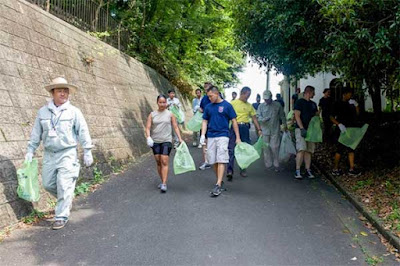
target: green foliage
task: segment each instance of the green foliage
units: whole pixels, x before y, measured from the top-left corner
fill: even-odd
[[[324,70],[338,73],[355,88],[361,88],[365,83],[372,98],[375,112],[381,112],[381,88],[385,89],[391,95],[399,95],[392,92],[400,89],[400,2],[396,0],[306,0],[238,0],[234,2],[233,13],[235,20],[235,31],[238,37],[238,45],[256,58],[260,63],[270,67],[274,66],[279,72],[298,77]]]
[[[83,194],[87,194],[85,193],[89,192],[91,184],[88,182],[83,182],[81,183],[75,187],[75,196],[81,195]]]
[[[371,257],[372,256],[367,256],[366,261],[368,265],[372,265],[373,266],[383,262],[384,261],[382,257],[373,256]]]
[[[369,186],[372,185],[373,181],[372,179],[368,179],[366,180],[358,181],[354,187],[353,185],[353,190],[358,190]]]
[[[306,74],[311,74],[321,70],[325,55],[324,51],[327,46],[323,32],[324,26],[322,15],[319,11],[319,5],[315,1],[309,0],[294,1],[288,0],[239,0],[232,5],[233,13],[235,20],[235,32],[237,36],[237,41],[241,48],[247,51],[262,65],[276,68],[278,72],[281,72],[286,75],[292,75],[299,78]]]
[[[34,209],[29,215],[22,218],[21,221],[26,224],[32,224],[41,219],[45,217],[46,213],[45,212],[41,212],[37,210]]]
[[[101,40],[102,40],[107,37],[111,36],[110,32],[106,31],[104,32],[88,32],[88,34]]]
[[[128,53],[154,68],[175,84],[183,94],[190,95],[195,88],[201,85],[206,81],[211,81],[216,85],[222,87],[232,85],[238,81],[236,74],[244,64],[244,54],[235,47],[233,31],[233,22],[228,9],[224,7],[230,0],[219,0],[217,5],[216,1],[202,0],[129,0],[127,1],[111,1],[113,12],[117,18],[121,20],[124,27],[129,29],[131,35]]]
[[[95,167],[93,169],[93,183],[96,184],[100,184],[104,182],[104,177],[102,172],[99,168]]]

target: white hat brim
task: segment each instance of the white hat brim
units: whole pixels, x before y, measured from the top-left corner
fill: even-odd
[[[48,92],[52,92],[50,91],[56,88],[68,88],[70,93],[75,93],[78,88],[74,85],[65,83],[63,84],[53,84],[45,86],[45,88]]]

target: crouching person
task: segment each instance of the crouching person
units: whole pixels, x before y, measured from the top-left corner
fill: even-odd
[[[51,227],[56,230],[63,228],[68,221],[73,200],[76,181],[79,175],[80,166],[77,154],[77,144],[80,143],[84,150],[84,165],[89,166],[93,163],[93,159],[91,149],[93,147],[87,124],[80,110],[69,103],[69,97],[70,93],[74,93],[77,87],[68,83],[64,78],[58,77],[52,81],[50,85],[45,86],[46,90],[51,93],[53,99],[39,110],[31,134],[25,158],[26,162],[31,162],[33,156],[41,141],[43,142],[44,149],[42,175],[42,182],[45,189],[57,198],[57,202],[55,210],[55,221]]]

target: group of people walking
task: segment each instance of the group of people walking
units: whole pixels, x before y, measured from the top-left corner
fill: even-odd
[[[234,150],[236,145],[241,142],[251,143],[250,138],[250,127],[254,125],[257,136],[262,138],[264,142],[268,144],[264,149],[264,164],[268,170],[278,172],[282,170],[280,166],[279,154],[282,132],[288,132],[287,119],[283,108],[284,104],[282,98],[278,97],[276,101],[272,100],[272,93],[268,90],[264,91],[261,104],[261,96],[257,94],[257,102],[251,105],[248,101],[252,90],[248,87],[243,87],[238,95],[232,92],[232,102],[225,101],[217,87],[208,82],[204,83],[205,96],[200,89],[196,89],[192,105],[193,115],[201,111],[203,120],[200,132],[193,132],[193,146],[203,148],[203,161],[198,169],[203,170],[213,167],[216,175],[216,181],[211,192],[211,196],[219,196],[223,190],[223,178],[225,174],[228,181],[232,181],[234,176],[234,165],[235,159]],[[354,169],[354,151],[337,142],[340,132],[345,132],[347,126],[354,126],[356,116],[358,112],[357,102],[352,99],[352,94],[350,90],[344,89],[342,101],[333,104],[329,99],[330,90],[325,90],[318,106],[312,99],[315,94],[315,88],[311,86],[306,86],[302,94],[298,89],[292,99],[294,114],[293,119],[295,127],[293,135],[296,149],[296,167],[294,177],[300,179],[306,177],[311,179],[315,177],[311,169],[312,154],[315,150],[315,143],[307,141],[306,137],[309,124],[312,118],[321,114],[324,127],[324,139],[329,140],[335,139],[336,154],[334,158],[335,166],[331,173],[337,175],[342,173],[338,168],[341,155],[347,152],[350,166],[348,173],[352,175],[360,174]],[[147,123],[146,134],[149,140],[156,133],[159,126],[151,120],[155,112],[151,112]],[[159,167],[159,152],[151,140],[148,145],[152,147]],[[162,182],[160,186],[162,192],[166,192],[166,177],[160,175]],[[170,113],[164,122],[177,125]],[[247,170],[238,168],[240,176],[247,177]],[[159,96],[158,101],[159,107],[163,100],[165,96]],[[179,128],[174,126],[176,133],[180,139]],[[158,112],[167,111],[168,104],[164,109],[159,108]],[[171,148],[160,157],[169,155]],[[304,163],[304,172],[300,171]]]
[[[230,103],[224,99],[218,88],[208,81],[204,85],[205,95],[199,88],[195,92],[196,96],[193,102],[193,113],[202,112],[202,123],[200,132],[194,132],[193,145],[203,149],[203,161],[198,169],[203,170],[213,167],[216,177],[216,181],[211,191],[211,195],[216,197],[223,192],[223,178],[225,174],[228,181],[232,181],[234,174],[235,146],[242,142],[250,143],[250,134],[251,120],[258,135],[268,144],[264,151],[264,164],[267,169],[278,172],[281,170],[279,163],[279,148],[282,131],[288,131],[287,124],[282,102],[273,101],[271,91],[265,90],[262,96],[264,102],[261,103],[261,95],[257,96],[257,105],[248,103],[251,92],[250,87],[243,87],[238,98],[234,98]],[[44,88],[53,96],[51,101],[39,110],[32,131],[24,162],[30,163],[41,141],[44,147],[42,181],[44,188],[57,198],[55,213],[55,221],[52,226],[53,229],[62,229],[68,221],[76,183],[80,170],[80,165],[77,152],[77,146],[79,142],[83,149],[83,161],[86,166],[90,166],[93,162],[92,150],[93,146],[88,127],[81,111],[69,102],[69,95],[79,89],[60,76]],[[302,95],[293,96],[296,146],[297,147],[295,179],[304,178],[299,168],[305,163],[305,175],[309,178],[314,178],[311,169],[311,159],[316,144],[305,140],[308,125],[312,117],[320,114],[321,109],[327,139],[336,139],[336,153],[334,157],[334,168],[331,174],[340,175],[339,162],[342,155],[347,152],[350,167],[348,173],[354,175],[360,174],[354,168],[354,151],[337,142],[338,134],[355,125],[358,112],[358,104],[352,97],[352,92],[346,89],[342,91],[342,100],[333,104],[329,99],[329,90],[324,91],[324,96],[319,103],[320,111],[312,99],[316,89],[307,85]],[[169,90],[168,96],[160,95],[156,98],[158,108],[148,115],[145,131],[147,143],[153,152],[160,181],[158,187],[164,194],[167,190],[169,156],[173,148],[183,142],[177,119],[169,109],[173,107],[182,108],[180,101],[175,96],[175,91]],[[240,169],[240,176],[247,177],[246,169]],[[336,126],[331,135],[332,124]]]

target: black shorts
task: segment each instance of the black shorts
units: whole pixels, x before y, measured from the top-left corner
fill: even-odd
[[[170,142],[165,142],[161,143],[154,143],[153,148],[152,146],[153,154],[156,155],[169,155],[172,149],[172,143]]]

